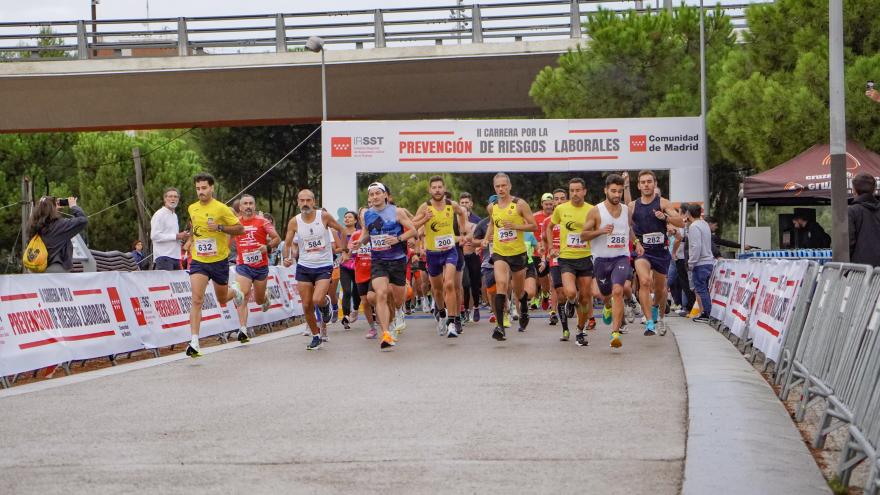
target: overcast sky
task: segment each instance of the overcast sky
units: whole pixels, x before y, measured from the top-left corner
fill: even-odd
[[[139,18],[146,17],[148,4],[150,17],[184,17],[251,14],[284,13],[337,10],[449,5],[455,5],[455,0],[246,0],[99,0],[98,19]],[[0,22],[48,21],[91,19],[90,0],[0,0]],[[480,0],[481,4],[504,3],[515,3],[510,0]],[[663,0],[646,0],[645,4],[657,4]],[[618,5],[633,5],[635,2],[617,2]],[[465,5],[472,5],[475,0],[464,0]],[[709,0],[706,4],[714,4],[716,0]],[[680,0],[675,0],[675,5],[679,4]],[[688,0],[689,4],[698,0]],[[747,4],[753,0],[743,0]]]

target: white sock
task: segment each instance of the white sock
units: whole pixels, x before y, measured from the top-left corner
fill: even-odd
[[[240,331],[245,334],[247,334],[247,328],[246,326],[242,326],[241,328],[240,326]]]
[[[195,335],[191,337],[190,345],[193,349],[198,350],[199,350],[199,337]]]

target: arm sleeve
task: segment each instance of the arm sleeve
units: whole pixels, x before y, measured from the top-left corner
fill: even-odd
[[[718,245],[727,247],[732,248],[740,248],[740,244],[734,241],[726,240],[716,236],[713,236],[713,241]]]
[[[70,208],[74,217],[67,219],[62,219],[57,222],[58,226],[56,229],[57,234],[70,238],[74,237],[82,231],[88,225],[88,220],[83,210],[77,206]]]

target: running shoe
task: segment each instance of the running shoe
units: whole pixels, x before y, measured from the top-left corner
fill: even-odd
[[[265,301],[261,305],[261,311],[263,312],[267,312],[270,308],[271,303],[268,297],[267,297]]]
[[[467,309],[461,313],[461,319],[462,323],[468,323],[470,320],[470,311],[471,310]]]
[[[541,309],[545,311],[549,309],[550,304],[548,295],[544,297],[542,297],[541,302]]]
[[[455,323],[457,333],[460,335],[463,333],[463,326],[461,318],[457,318],[454,323]]]
[[[339,315],[338,307],[334,307],[336,308],[332,308],[331,315],[331,323],[337,323],[339,318],[338,313]]]
[[[651,307],[651,311],[652,321],[658,321],[659,319],[659,307],[655,305]]]
[[[588,321],[587,328],[587,330],[594,330],[596,326],[597,325],[596,320],[594,317],[590,317]]]
[[[380,349],[385,349],[396,345],[395,341],[389,332],[383,332],[383,334],[380,345]]]
[[[691,321],[702,323],[711,324],[711,320],[710,318],[706,316],[701,315],[696,317]]]
[[[503,318],[503,328],[510,328],[511,324],[511,320],[508,314],[505,314]]]
[[[345,330],[349,330],[350,329],[350,325],[349,321],[348,316],[343,316],[342,321],[342,325]]]
[[[641,316],[641,318],[640,320],[642,324],[646,324],[648,320],[647,319],[645,316]]]
[[[519,313],[517,309],[515,304],[511,304],[510,307],[510,312],[509,310],[510,318],[514,321],[518,321],[519,319]],[[504,326],[509,327],[509,324]]]
[[[558,323],[558,317],[555,311],[551,311],[549,315],[549,325],[554,326]]]
[[[233,282],[229,285],[233,293],[233,300],[235,307],[239,307],[245,302],[244,295],[240,289],[238,282]]]
[[[437,328],[438,335],[442,337],[446,335],[447,327],[446,328],[445,318],[439,318],[437,321],[436,329]]]
[[[307,350],[316,350],[320,348],[322,346],[323,342],[322,338],[318,335],[314,335],[312,338],[311,342],[307,345]]]
[[[576,336],[576,341],[577,345],[583,347],[583,346],[587,346],[588,344],[586,333],[582,332],[579,332]]]
[[[622,347],[622,343],[619,332],[612,332],[611,336],[610,345],[613,348],[618,348]]]
[[[398,334],[404,332],[402,331],[406,329],[406,319],[404,314],[402,311],[398,310],[398,316],[399,318],[396,329]]]
[[[246,331],[239,330],[238,333],[238,341],[243,344],[248,342],[251,340],[250,339]]]
[[[378,334],[376,329],[375,327],[371,327],[365,336],[366,339],[376,339]]]
[[[604,324],[609,325],[612,323],[612,308],[607,306],[603,308],[603,316],[602,314],[603,322]]]
[[[327,304],[319,307],[322,322],[326,324],[330,322],[331,318],[331,314],[330,307],[329,303]]]
[[[570,335],[570,334],[569,330],[565,329],[564,329],[562,333],[562,338],[561,336],[560,341],[566,342],[569,341]]]
[[[359,314],[358,310],[354,309],[351,313],[349,319],[349,323],[352,324],[357,321]]]
[[[571,301],[566,301],[565,304],[565,309],[566,317],[568,318],[572,318],[575,316],[576,310],[576,303]]]
[[[500,327],[495,327],[494,332],[493,330],[492,338],[498,341],[502,341],[506,340],[504,328]]]
[[[480,320],[480,312],[479,308],[474,308],[473,313],[473,321],[475,322],[479,322]]]
[[[489,321],[491,323],[496,323],[497,320],[496,317],[493,312],[493,314],[490,314]]]
[[[665,320],[659,320],[658,323],[657,328],[658,326],[658,332],[660,336],[665,336],[667,332],[668,328],[667,324],[666,324]]]
[[[523,313],[519,321],[519,330],[520,332],[524,332],[528,325],[530,320],[530,316],[529,313]]]
[[[447,338],[456,338],[460,335],[459,334],[457,330],[455,322],[449,322],[446,326]]]
[[[647,336],[654,336],[656,332],[655,331],[655,322],[652,320],[646,322],[645,327],[644,335]]]
[[[186,354],[188,357],[195,358],[202,357],[202,353],[198,350],[194,348],[190,345],[188,345],[186,350]]]

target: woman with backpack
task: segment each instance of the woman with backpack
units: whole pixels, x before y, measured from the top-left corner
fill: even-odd
[[[77,206],[75,197],[64,199],[57,199],[52,196],[44,196],[36,203],[30,216],[28,233],[32,240],[28,247],[29,251],[37,235],[45,246],[45,251],[47,256],[45,273],[65,273],[71,271],[73,264],[73,247],[71,239],[77,235],[86,227],[88,220],[83,210]],[[70,208],[72,218],[62,218],[59,210],[66,206]]]

